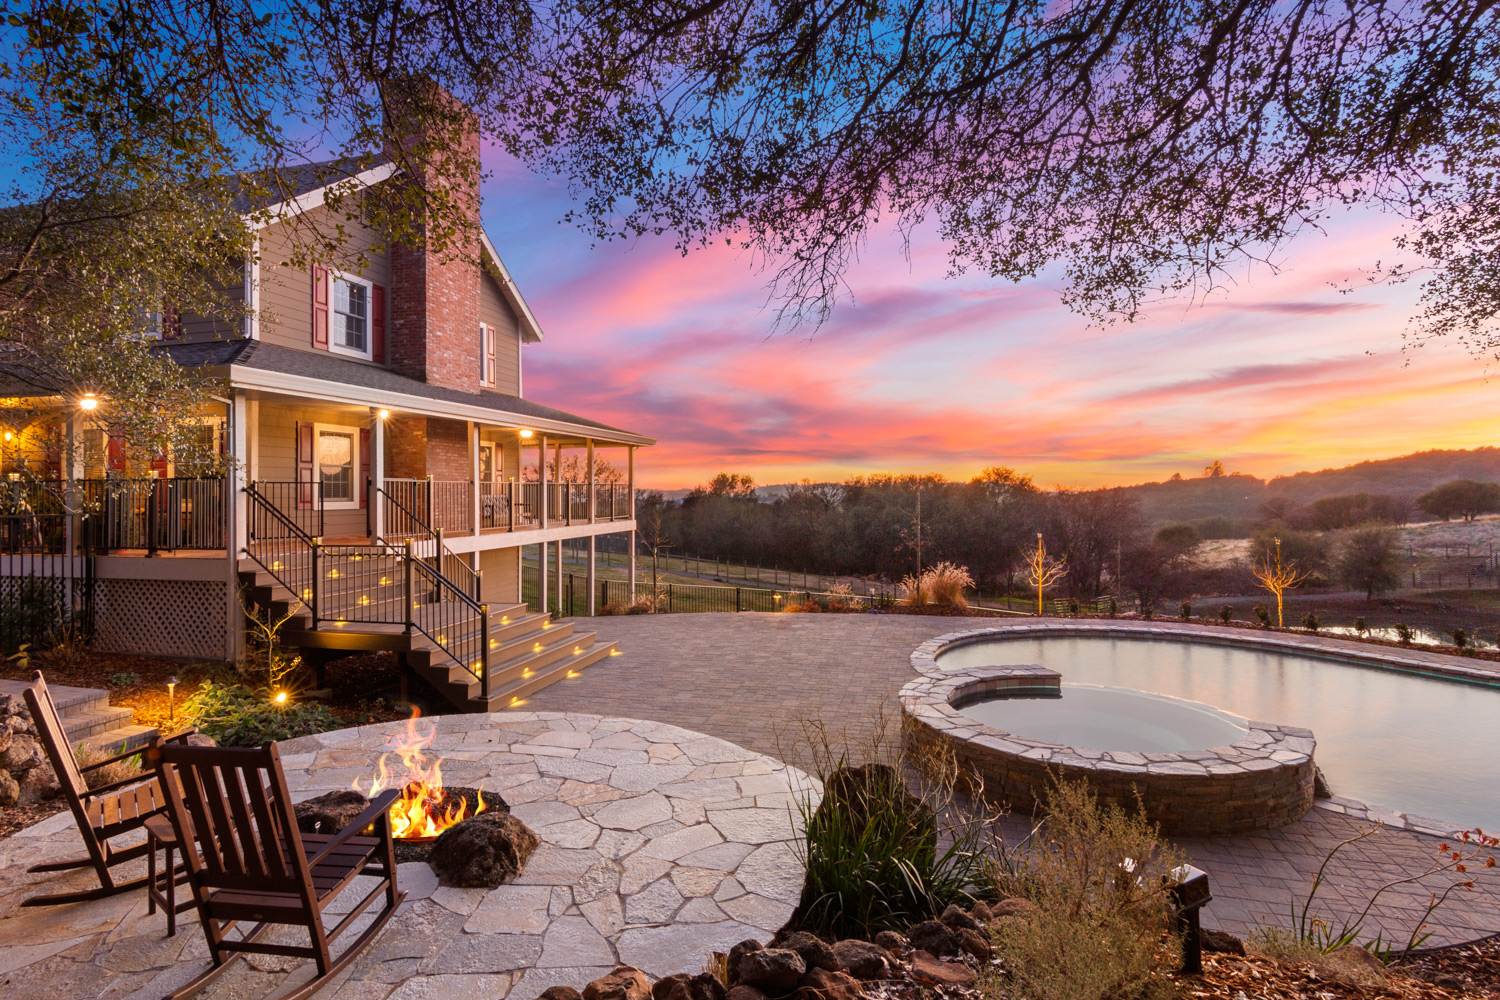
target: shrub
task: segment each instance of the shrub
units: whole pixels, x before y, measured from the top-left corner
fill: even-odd
[[[624,602],[616,601],[605,603],[598,611],[598,615],[609,616],[617,616],[627,614],[628,610]]]
[[[967,568],[948,562],[941,562],[923,571],[920,578],[909,574],[899,584],[902,594],[902,604],[912,607],[919,607],[929,603],[947,607],[967,608],[968,604],[963,591],[974,586],[974,581]]]
[[[59,581],[43,577],[22,577],[9,581],[0,604],[0,647],[6,654],[18,651],[24,646],[40,647],[49,645],[61,635],[71,630],[71,614],[64,600]]]
[[[139,674],[135,672],[114,672],[107,681],[111,686],[122,687],[131,686],[140,682]]]
[[[183,711],[205,735],[226,746],[257,746],[268,740],[285,740],[340,728],[340,722],[321,704],[289,700],[283,704],[274,703],[268,695],[257,693],[242,685],[235,684],[223,685],[207,680],[183,705]]]
[[[119,781],[142,775],[141,756],[139,754],[82,773],[87,788],[94,789]],[[75,749],[75,760],[81,769],[114,755],[110,752],[80,744]]]
[[[1188,601],[1183,601],[1180,606],[1179,610],[1180,618],[1185,621],[1189,620],[1192,616],[1192,604]]]
[[[1046,818],[1016,867],[997,876],[997,888],[1001,896],[1024,896],[1037,907],[1030,915],[1008,919],[997,929],[997,953],[1003,955],[1008,976],[1002,992],[1029,1000],[1154,1000],[1175,994],[1167,974],[1177,965],[1176,943],[1168,934],[1169,900],[1161,877],[1181,863],[1181,857],[1162,842],[1155,827],[1136,812],[1101,804],[1085,784],[1056,781],[1049,788],[1043,801]]]
[[[1219,611],[1219,617],[1222,623],[1229,624],[1233,619],[1233,607],[1227,604],[1222,606]]]
[[[1302,618],[1302,625],[1310,631],[1317,632],[1321,625],[1320,618],[1314,613],[1310,612]]]
[[[960,773],[952,752],[927,751],[912,740],[909,747],[889,746],[884,716],[875,719],[874,738],[851,750],[845,741],[835,741],[821,721],[804,721],[794,757],[810,761],[808,769],[824,784],[820,802],[809,787],[795,797],[805,833],[799,850],[807,870],[801,900],[787,926],[836,937],[870,936],[882,929],[904,929],[911,924],[933,918],[952,903],[968,906],[987,881],[985,851],[991,818],[972,813],[955,792]],[[928,778],[917,791],[909,787],[903,776],[909,767],[918,769]]]
[[[1107,613],[1110,618],[1113,618],[1117,616],[1117,603],[1115,597],[1110,597],[1108,601],[1108,608]]]
[[[1253,612],[1261,626],[1268,628],[1270,625],[1270,616],[1269,611],[1265,605],[1256,604],[1253,609]]]
[[[659,594],[641,594],[626,609],[625,614],[630,615],[652,614],[660,612],[665,607],[666,595],[663,591]]]
[[[1460,649],[1466,648],[1469,644],[1469,637],[1467,631],[1461,628],[1453,630],[1452,635],[1454,646]]]
[[[1363,636],[1369,632],[1369,627],[1367,621],[1364,617],[1360,616],[1355,618],[1354,625],[1355,630],[1358,635]]]
[[[1075,616],[1079,615],[1080,607],[1079,601],[1075,598],[1070,598],[1068,602],[1068,610],[1070,615]]]
[[[1394,630],[1400,643],[1404,645],[1408,645],[1412,643],[1416,636],[1415,630],[1403,623],[1398,623],[1394,625]]]

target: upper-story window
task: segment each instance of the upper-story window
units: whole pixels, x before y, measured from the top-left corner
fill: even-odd
[[[480,364],[479,381],[482,386],[493,386],[497,384],[496,346],[496,331],[494,327],[487,324],[481,323],[479,328],[480,338]]]
[[[332,277],[332,290],[330,344],[331,350],[367,359],[371,357],[371,311],[372,287],[370,282],[352,276],[336,275]]]

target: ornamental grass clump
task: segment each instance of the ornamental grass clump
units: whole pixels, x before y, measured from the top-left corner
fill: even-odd
[[[1163,877],[1182,862],[1181,855],[1162,841],[1156,827],[1137,811],[1101,804],[1085,783],[1053,779],[1044,796],[1045,819],[1028,842],[1027,849],[1006,868],[998,869],[994,886],[1001,897],[1022,897],[1034,903],[1034,910],[1002,921],[995,932],[996,953],[1002,957],[1006,975],[994,979],[994,992],[1001,997],[1031,1000],[1164,1000],[1177,992],[1169,975],[1180,963],[1180,943],[1169,931],[1169,900]]]
[[[938,915],[951,903],[969,907],[988,881],[991,816],[975,812],[954,792],[960,772],[952,755],[893,745],[882,714],[872,730],[878,735],[862,741],[835,740],[822,721],[804,722],[790,752],[823,784],[821,797],[810,787],[795,797],[804,837],[797,849],[807,869],[802,896],[787,928],[810,931],[829,938],[870,937],[883,929],[900,930]],[[926,779],[908,781],[920,771]]]

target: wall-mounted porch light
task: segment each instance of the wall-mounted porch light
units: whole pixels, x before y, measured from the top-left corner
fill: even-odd
[[[387,420],[390,416],[390,410],[382,408],[377,411],[376,416],[381,420]]]
[[[86,411],[93,411],[98,407],[99,401],[94,393],[90,392],[84,394],[78,404],[80,409]]]

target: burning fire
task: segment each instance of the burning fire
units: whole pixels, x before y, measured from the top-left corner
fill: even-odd
[[[351,788],[371,798],[383,790],[403,782],[401,798],[394,803],[390,812],[393,838],[406,840],[426,840],[434,838],[444,830],[469,817],[468,804],[461,796],[450,801],[445,791],[441,770],[441,758],[435,757],[430,760],[424,752],[435,740],[436,726],[429,727],[425,733],[419,731],[417,724],[420,712],[414,709],[403,734],[388,737],[388,747],[400,758],[400,773],[393,774],[387,765],[388,754],[382,754],[368,788],[361,788],[357,778]],[[487,810],[481,794],[472,816]]]

